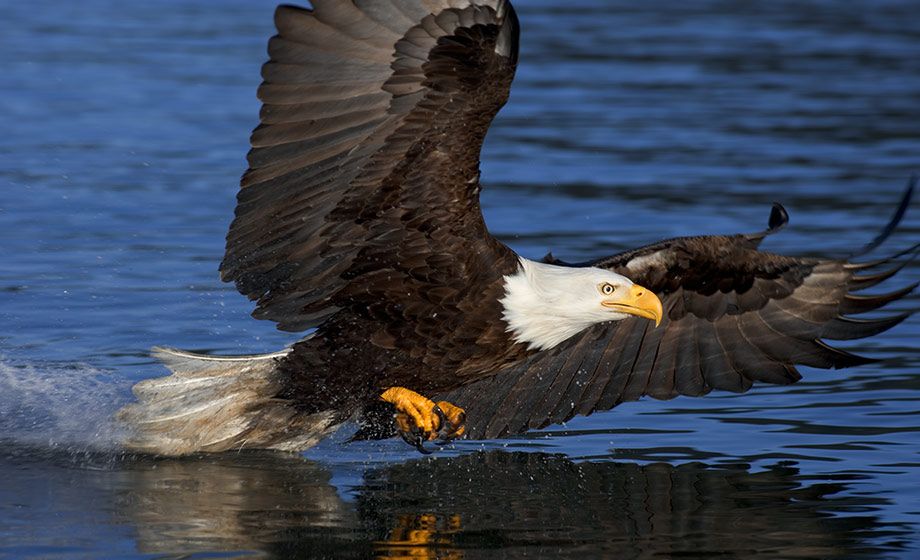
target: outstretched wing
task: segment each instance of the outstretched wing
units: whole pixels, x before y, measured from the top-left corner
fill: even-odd
[[[270,60],[263,68],[261,124],[253,131],[248,170],[242,178],[235,218],[228,234],[221,276],[258,304],[253,316],[278,322],[279,329],[297,331],[315,326],[348,303],[364,297],[380,302],[372,288],[393,283],[390,273],[398,263],[403,274],[426,281],[466,274],[466,264],[455,257],[462,250],[511,259],[510,251],[488,235],[479,207],[479,152],[490,122],[507,99],[517,59],[518,25],[512,7],[504,0],[312,0],[313,9],[279,6],[275,18],[278,33],[269,43]]]
[[[551,350],[536,355],[521,366],[439,397],[466,408],[468,437],[491,438],[519,433],[610,408],[646,395],[663,400],[681,395],[700,396],[715,389],[737,392],[747,391],[755,381],[778,384],[792,383],[800,379],[796,364],[820,368],[842,368],[872,361],[828,345],[822,340],[851,340],[875,335],[901,322],[908,314],[873,320],[856,319],[850,316],[872,311],[907,295],[916,285],[883,295],[863,296],[853,293],[873,286],[893,276],[905,263],[876,273],[866,272],[907,254],[916,255],[918,246],[890,259],[860,264],[839,260],[787,257],[757,251],[761,239],[784,226],[788,218],[778,204],[771,215],[770,229],[760,234],[682,238],[669,240],[587,264],[614,270],[657,292],[666,312],[659,329],[647,320],[633,318],[597,326]],[[887,232],[893,230],[910,200],[910,188]]]

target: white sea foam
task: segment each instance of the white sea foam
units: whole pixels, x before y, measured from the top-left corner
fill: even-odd
[[[71,365],[51,363],[41,364],[23,364],[0,357],[0,442],[40,447],[67,448],[77,451],[106,451],[115,449],[122,437],[112,414],[129,399],[128,383],[116,379],[108,372],[84,365]]]

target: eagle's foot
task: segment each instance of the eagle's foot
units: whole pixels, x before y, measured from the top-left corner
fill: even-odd
[[[380,395],[381,399],[394,405],[397,410],[395,419],[399,433],[405,441],[423,453],[431,453],[424,446],[424,442],[436,440],[440,443],[444,443],[461,436],[464,432],[465,413],[463,409],[445,401],[436,404],[429,399],[411,390],[399,387],[392,387]]]

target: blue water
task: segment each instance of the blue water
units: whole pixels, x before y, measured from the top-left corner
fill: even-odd
[[[541,557],[914,558],[920,555],[920,321],[914,317],[882,336],[849,346],[885,361],[837,373],[804,369],[806,379],[793,387],[757,387],[750,394],[636,403],[508,441],[461,442],[428,459],[396,441],[347,445],[335,438],[299,457],[253,455],[177,460],[137,459],[107,449],[116,436],[107,416],[128,398],[131,383],[164,372],[146,353],[155,343],[226,354],[276,350],[297,338],[250,318],[251,305],[215,273],[258,106],[255,96],[274,4],[264,0],[123,2],[38,0],[6,6],[0,24],[0,115],[0,423],[0,557],[409,557]],[[793,254],[842,255],[871,239],[888,218],[909,175],[920,170],[920,33],[915,1],[653,2],[519,0],[517,7],[524,28],[521,64],[509,104],[498,117],[484,150],[485,214],[491,230],[525,256],[580,260],[676,235],[754,231],[764,227],[771,202],[782,201],[793,217],[789,229],[767,241],[766,249]],[[892,252],[918,241],[920,210],[916,204],[886,248]],[[911,264],[891,288],[920,280],[920,266]],[[892,310],[918,309],[914,295]]]

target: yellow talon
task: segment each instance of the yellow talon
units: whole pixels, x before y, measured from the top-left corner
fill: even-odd
[[[434,411],[435,403],[414,391],[399,387],[394,387],[385,391],[379,398],[394,405],[398,411],[397,422],[401,429],[408,424],[410,417],[415,426],[427,434],[435,435],[440,426],[440,420]],[[403,414],[403,418],[399,419],[399,414]]]
[[[464,432],[465,413],[463,409],[445,401],[436,404],[429,399],[411,390],[400,387],[393,387],[385,391],[380,395],[381,399],[394,405],[398,411],[395,418],[398,429],[406,441],[412,442],[411,435],[416,435],[418,439],[430,441],[439,438],[447,440],[461,436]],[[448,426],[442,426],[442,418],[447,422]]]

